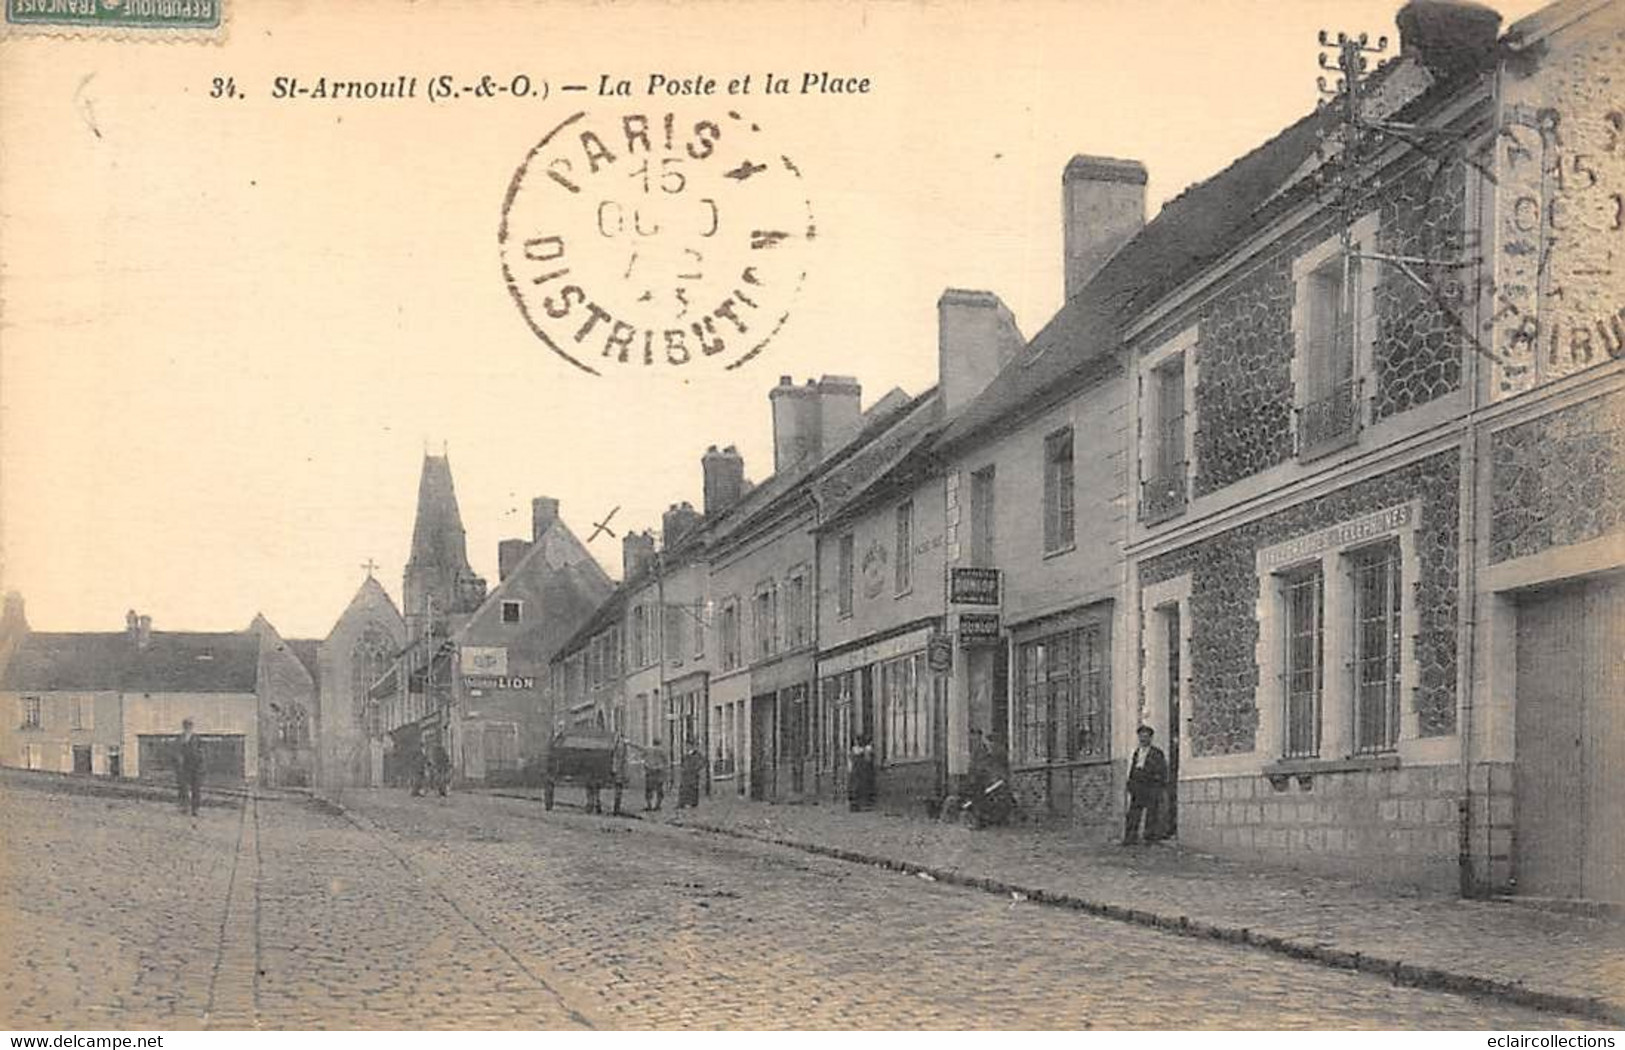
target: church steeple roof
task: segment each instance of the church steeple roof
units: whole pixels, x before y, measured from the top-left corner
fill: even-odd
[[[448,457],[425,454],[421,471],[416,516],[408,572],[415,563],[432,563],[467,568],[466,543]]]
[[[409,620],[427,615],[432,605],[434,616],[473,611],[485,597],[485,581],[476,575],[468,562],[465,536],[452,478],[448,457],[425,454],[421,473],[411,551],[404,575],[404,612]]]

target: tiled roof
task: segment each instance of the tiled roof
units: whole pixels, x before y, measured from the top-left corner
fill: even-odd
[[[285,641],[289,648],[306,668],[314,682],[319,686],[320,682],[318,650],[322,642],[317,639],[290,639]]]
[[[1107,262],[1093,279],[1066,304],[974,401],[944,427],[936,447],[942,453],[998,426],[1005,426],[1106,371],[1123,345],[1125,331],[1139,316],[1239,247],[1250,236],[1312,195],[1313,180],[1294,178],[1315,154],[1322,125],[1334,122],[1334,113],[1317,111],[1305,115],[1210,178],[1194,185],[1172,200]],[[1439,78],[1389,116],[1399,122],[1411,121],[1460,89],[1463,78]],[[1403,58],[1395,58],[1373,71],[1369,89],[1376,90],[1402,69]]]
[[[1,685],[11,691],[117,690],[127,692],[248,693],[256,692],[259,639],[251,633],[152,632],[147,647],[138,647],[126,631],[102,633],[33,632],[23,640],[7,666]]]
[[[901,404],[890,394],[864,415],[864,424],[856,437],[808,471],[775,474],[753,488],[714,520],[704,520],[668,555],[674,567],[702,555],[713,540],[736,535],[762,519],[782,498],[803,492],[803,485],[814,484],[863,459],[872,446],[891,435],[887,432],[919,407],[935,400],[936,387]],[[554,654],[554,663],[582,649],[590,639],[617,621],[629,597],[655,574],[653,563],[638,574],[620,582],[595,612]],[[887,458],[886,466],[895,461]]]
[[[1124,327],[1144,310],[1232,250],[1248,234],[1259,229],[1260,209],[1315,150],[1317,114],[1309,114],[1209,179],[1195,185],[1165,205],[1155,218],[1129,240],[1082,290],[1078,292],[966,408],[944,428],[937,447],[946,450],[1084,380],[1122,346]]]
[[[820,527],[840,522],[868,502],[867,498],[871,493],[898,481],[898,475],[908,469],[920,455],[927,453],[941,413],[941,401],[934,388],[912,403],[897,424],[878,436],[816,482],[813,488],[822,508]]]

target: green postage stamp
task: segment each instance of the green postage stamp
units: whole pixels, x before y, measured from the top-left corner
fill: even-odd
[[[107,30],[126,37],[159,36],[212,36],[222,29],[224,0],[4,0],[7,30],[28,28],[67,35],[97,35]]]

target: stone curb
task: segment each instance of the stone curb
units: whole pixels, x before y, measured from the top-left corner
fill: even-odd
[[[1616,1027],[1625,1027],[1625,1009],[1599,998],[1536,990],[1518,983],[1405,962],[1401,960],[1278,936],[1248,928],[1204,921],[1087,899],[1065,892],[1025,886],[995,878],[969,875],[928,865],[810,842],[693,821],[664,821],[669,826],[743,840],[768,843],[852,863],[869,865],[912,875],[926,875],[939,882],[981,890],[1003,896],[1020,895],[1033,902],[1196,938],[1245,945],[1336,969],[1352,970],[1389,978],[1395,985],[1497,999],[1530,1008],[1602,1021]]]

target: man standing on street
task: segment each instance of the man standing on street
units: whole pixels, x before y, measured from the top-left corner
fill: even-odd
[[[1162,814],[1164,793],[1167,788],[1168,766],[1164,753],[1152,743],[1154,731],[1150,726],[1142,725],[1137,728],[1138,746],[1132,756],[1127,781],[1129,800],[1123,840],[1123,845],[1135,845],[1141,840],[1141,823],[1144,819],[1144,841],[1149,844],[1158,841],[1162,835]]]
[[[201,739],[194,733],[192,720],[188,718],[182,721],[182,732],[176,744],[176,767],[180,806],[183,812],[189,811],[192,816],[197,816],[200,802],[201,786],[203,775],[203,747]]]
[[[652,746],[644,752],[644,773],[645,811],[659,811],[663,805],[667,767],[667,760],[660,738],[652,740]]]

